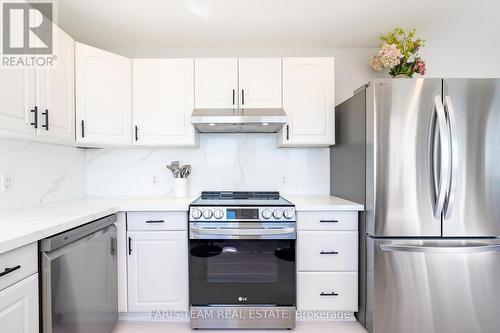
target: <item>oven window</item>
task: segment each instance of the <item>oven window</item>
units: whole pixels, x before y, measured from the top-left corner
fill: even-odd
[[[295,240],[190,240],[189,274],[190,284],[190,303],[194,305],[219,304],[241,304],[239,300],[244,299],[246,304],[269,304],[290,305],[295,304],[296,269],[295,264]]]
[[[231,282],[235,283],[256,282],[278,282],[279,278],[278,265],[276,264],[275,251],[273,244],[269,244],[265,242],[253,242],[243,245],[243,246],[237,242],[225,242],[222,246],[220,254],[211,258],[207,263],[207,283],[226,283]]]

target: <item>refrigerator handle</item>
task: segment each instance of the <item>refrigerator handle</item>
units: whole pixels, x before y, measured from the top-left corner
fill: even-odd
[[[450,177],[450,152],[449,133],[444,107],[440,96],[435,96],[434,103],[438,126],[440,145],[440,156],[439,181],[435,205],[434,206],[434,217],[437,219],[441,218],[445,202],[447,191],[449,187]],[[435,153],[432,162],[434,167],[438,162],[435,158],[436,154]],[[434,174],[435,180],[437,178]]]
[[[500,251],[500,244],[467,245],[459,246],[461,245],[453,246],[425,246],[413,245],[381,244],[379,247],[381,251],[386,252],[407,252],[430,253],[452,254],[463,253],[478,253],[485,252]]]
[[[458,165],[459,158],[458,155],[458,148],[457,146],[458,142],[456,128],[456,118],[455,113],[452,102],[450,96],[445,96],[445,109],[447,112],[449,128],[450,138],[451,160],[451,168],[450,183],[448,192],[448,196],[446,204],[444,208],[444,218],[447,219],[450,217],[453,207],[455,200],[456,187],[457,183]]]

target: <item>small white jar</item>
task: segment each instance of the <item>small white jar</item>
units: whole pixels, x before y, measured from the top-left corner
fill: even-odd
[[[181,198],[188,197],[189,193],[188,188],[188,178],[174,178],[174,197]]]

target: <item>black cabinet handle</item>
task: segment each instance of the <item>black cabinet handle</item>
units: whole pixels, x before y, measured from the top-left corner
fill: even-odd
[[[287,123],[286,128],[286,139],[289,140],[289,126]]]
[[[163,223],[166,221],[162,220],[147,220],[146,223],[150,224],[159,223]]]
[[[0,273],[0,277],[4,276],[21,268],[21,265],[19,265],[9,268],[5,268],[5,270],[4,271]]]
[[[245,103],[245,96],[244,89],[242,89],[242,105],[246,104]]]
[[[85,136],[85,124],[83,119],[81,122],[81,135],[83,139]]]
[[[135,129],[135,141],[138,141],[138,127],[136,124]]]
[[[320,223],[337,223],[340,221],[336,220],[320,220]]]
[[[131,255],[132,251],[132,241],[131,237],[128,237],[128,254]]]
[[[35,129],[39,128],[38,127],[38,107],[36,106],[35,105],[34,109],[30,110],[30,112],[34,114],[34,121],[31,123],[30,124],[34,126]]]
[[[335,251],[321,251],[320,254],[323,255],[336,255],[340,253],[336,251]]]
[[[334,292],[328,293],[322,292],[321,291],[320,296],[338,296],[339,294]]]
[[[232,104],[235,105],[235,89],[233,89],[232,92]]]
[[[47,132],[49,129],[49,112],[47,108],[44,113],[43,111],[42,114],[43,115],[45,116],[45,125],[42,125],[42,127],[46,129]]]

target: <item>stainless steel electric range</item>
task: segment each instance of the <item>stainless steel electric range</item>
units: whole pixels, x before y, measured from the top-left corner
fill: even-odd
[[[191,310],[191,327],[199,329],[254,328],[263,328],[270,329],[295,327],[296,292],[296,221],[295,206],[280,196],[278,192],[202,192],[202,196],[190,204],[189,215],[189,295]]]

